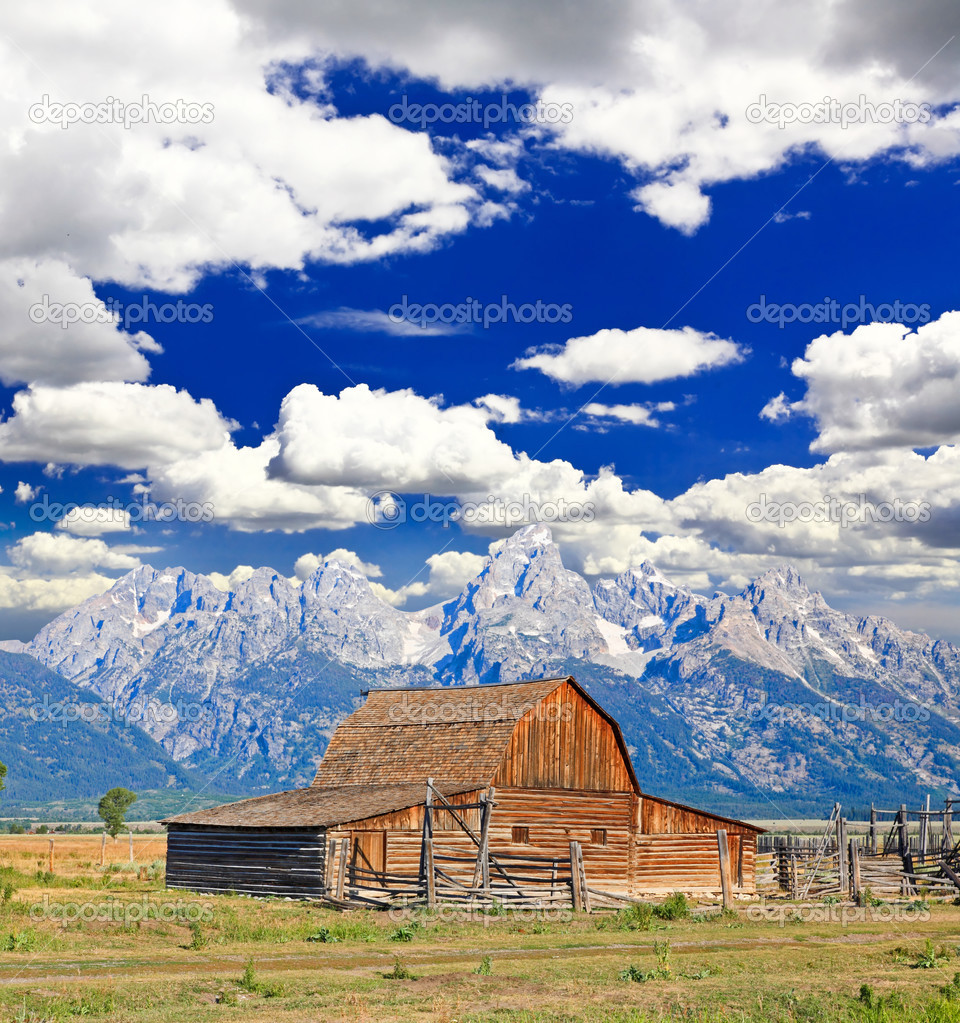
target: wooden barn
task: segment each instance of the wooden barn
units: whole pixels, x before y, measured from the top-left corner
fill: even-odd
[[[720,892],[722,859],[729,890],[746,894],[755,891],[755,862],[758,828],[641,792],[618,724],[571,677],[468,687],[371,690],[362,706],[338,726],[311,786],[168,818],[167,883],[170,887],[388,904],[389,898],[470,899],[481,896],[588,905],[610,895],[633,896],[671,892]]]

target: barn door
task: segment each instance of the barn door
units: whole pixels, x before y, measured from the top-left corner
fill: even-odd
[[[350,864],[353,883],[378,887],[382,887],[382,878],[374,875],[383,875],[386,865],[386,831],[370,831],[368,832],[354,832]]]

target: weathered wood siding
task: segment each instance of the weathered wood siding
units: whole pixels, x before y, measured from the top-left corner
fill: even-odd
[[[233,830],[209,828],[182,828],[170,826],[167,839],[166,883],[168,887],[205,892],[240,892],[253,895],[272,895],[306,898],[322,895],[325,852],[325,830],[284,831],[264,829]]]
[[[689,834],[715,832],[719,829],[725,829],[729,833],[757,834],[755,830],[737,821],[728,820],[644,794],[642,801],[640,824],[640,829],[643,834]]]
[[[496,807],[491,818],[490,843],[492,853],[499,851],[521,855],[569,857],[569,841],[578,841],[582,847],[585,871],[589,886],[624,893],[629,887],[629,859],[632,807],[635,797],[631,791],[580,792],[557,788],[535,790],[514,787],[496,789]],[[513,839],[513,828],[528,828],[530,843],[516,843]]]
[[[625,754],[613,725],[568,682],[564,682],[517,721],[493,782],[496,787],[556,788],[599,791],[633,791],[633,783]]]
[[[631,874],[631,890],[637,895],[668,893],[677,890],[688,892],[720,892],[720,867],[718,846],[715,834],[666,834],[662,835],[639,835],[634,840],[635,845]],[[755,891],[756,838],[749,835],[728,835],[733,890],[751,893]],[[742,873],[742,885],[738,885],[738,876]]]

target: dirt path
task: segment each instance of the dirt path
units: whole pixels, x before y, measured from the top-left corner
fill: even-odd
[[[475,964],[478,957],[533,960],[606,955],[612,952],[651,952],[654,938],[646,936],[634,942],[599,945],[575,945],[537,949],[485,947],[452,951],[424,949],[403,945],[384,952],[331,952],[326,955],[275,955],[254,958],[258,969],[266,972],[326,969],[351,971],[390,966],[398,955],[409,965],[440,965],[468,962]],[[160,963],[153,960],[123,959],[59,960],[54,968],[49,962],[0,962],[0,984],[58,984],[85,982],[94,979],[134,978],[148,975],[235,976],[251,956],[247,954],[213,956]],[[755,947],[772,948],[790,945],[863,945],[903,939],[903,933],[891,932],[882,934],[852,934],[833,936],[806,936],[802,939],[757,936],[753,938],[671,941],[672,951],[716,949],[731,950]],[[911,931],[910,939],[921,942],[928,936],[925,932]]]

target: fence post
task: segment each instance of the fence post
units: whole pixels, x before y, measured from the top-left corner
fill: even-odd
[[[918,851],[921,862],[925,862],[927,852],[929,829],[930,807],[930,796],[928,793],[925,800],[925,807],[921,819],[920,828],[919,847]]]
[[[898,813],[898,853],[902,859],[909,851],[908,841],[906,804],[901,804]]]
[[[726,829],[717,829],[717,838],[723,906],[724,910],[732,908],[732,901],[730,887],[730,859]]]
[[[859,844],[855,839],[850,839],[849,848],[849,854],[851,869],[851,894],[854,901],[859,903],[862,889],[860,871]]]
[[[949,855],[953,848],[952,823],[952,800],[946,798],[943,820],[942,851],[943,856]]]
[[[839,890],[841,894],[847,893],[849,889],[849,884],[847,854],[847,819],[844,817],[838,819],[838,862]]]
[[[54,840],[52,837],[49,841],[49,872],[52,874],[54,871]]]
[[[100,863],[101,867],[105,867],[105,861],[106,835],[105,829],[102,833],[101,852],[101,859]]]
[[[343,900],[349,850],[350,839],[344,836],[340,842],[340,853],[338,867],[336,887],[336,899]]]
[[[871,855],[877,856],[877,813],[874,804],[871,802],[870,816],[869,845]]]
[[[325,883],[324,887],[327,894],[332,896],[335,891],[335,876],[334,869],[336,858],[337,839],[330,837],[327,849],[325,865]]]
[[[433,844],[433,840],[431,836],[424,840],[424,848],[426,867],[426,887],[427,907],[433,909],[436,904],[435,881],[436,883]]]
[[[581,887],[581,877],[578,864],[579,848],[579,843],[575,841],[570,841],[569,846],[571,878],[573,908],[575,912],[580,912],[583,908],[583,893]]]

